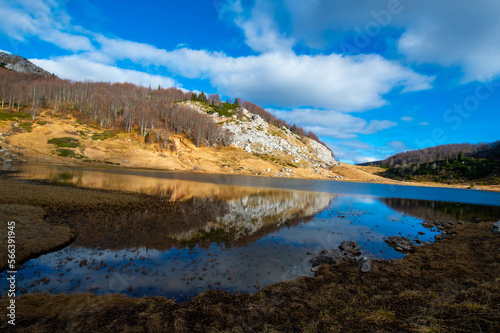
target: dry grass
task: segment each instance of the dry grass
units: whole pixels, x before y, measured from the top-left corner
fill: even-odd
[[[26,205],[14,205],[0,204],[0,220],[4,226],[0,233],[0,247],[3,249],[0,252],[0,271],[7,269],[7,251],[3,250],[7,248],[7,221],[15,221],[16,259],[17,264],[34,257],[54,250],[69,243],[75,236],[68,227],[51,225],[43,221],[44,210],[42,208]]]

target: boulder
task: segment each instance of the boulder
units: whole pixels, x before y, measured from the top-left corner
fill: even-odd
[[[325,263],[328,264],[336,264],[343,261],[349,261],[354,259],[354,256],[350,253],[334,249],[326,249],[319,254],[313,257],[310,261],[313,266],[318,266]]]
[[[361,272],[366,273],[366,272],[370,272],[372,268],[371,265],[371,261],[369,258],[365,257],[361,257],[358,261],[358,268],[359,268]]]
[[[345,241],[341,242],[340,247],[339,245],[340,250],[350,253],[355,254],[359,254],[361,253],[361,249],[359,245],[356,241],[350,240],[349,241]]]
[[[426,228],[432,228],[436,225],[432,222],[428,221],[424,221],[422,224],[423,227]]]
[[[414,244],[408,238],[399,236],[389,236],[385,241],[388,245],[392,247],[401,252],[410,252],[414,251]]]
[[[437,234],[434,236],[435,240],[436,241],[445,239],[445,235],[441,234]]]
[[[498,221],[494,223],[493,224],[491,232],[493,234],[500,234],[500,221]]]

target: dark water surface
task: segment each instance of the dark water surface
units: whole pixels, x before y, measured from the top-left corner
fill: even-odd
[[[311,276],[310,253],[318,253],[325,248],[337,248],[342,240],[358,240],[363,254],[373,258],[400,258],[404,256],[386,245],[383,238],[393,235],[400,235],[424,242],[432,242],[437,231],[422,227],[422,222],[429,220],[464,221],[476,218],[500,219],[500,194],[480,191],[326,181],[284,179],[133,170],[105,170],[31,165],[20,168],[19,178],[46,179],[89,187],[134,191],[157,195],[182,204],[183,209],[201,214],[187,214],[176,229],[167,233],[157,225],[147,225],[142,233],[152,237],[116,233],[89,241],[80,236],[71,246],[29,261],[19,268],[18,283],[21,293],[39,292],[66,293],[92,291],[97,294],[121,293],[133,296],[165,296],[178,300],[185,300],[209,289],[220,289],[232,292],[254,292],[267,285],[305,275]],[[164,216],[165,221],[172,217]]]

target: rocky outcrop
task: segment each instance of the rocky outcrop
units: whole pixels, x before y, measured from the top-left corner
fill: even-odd
[[[18,73],[32,74],[36,74],[41,75],[48,78],[53,76],[52,74],[37,66],[28,60],[20,56],[10,54],[2,52],[0,52],[0,66]]]
[[[356,255],[360,254],[361,252],[361,248],[357,242],[352,240],[348,240],[350,241],[343,241],[339,246],[340,250]]]
[[[319,254],[313,257],[310,261],[313,267],[319,266],[322,264],[335,264],[339,263],[343,261],[351,261],[355,259],[355,258],[352,254],[348,252],[335,249],[326,249]]]
[[[500,221],[493,223],[492,228],[492,229],[491,233],[494,234],[500,234]]]
[[[10,144],[7,143],[6,135],[7,137],[11,134],[7,132],[4,136],[4,133],[0,133],[0,165],[3,164],[9,165],[15,163],[19,162],[19,158],[20,152],[15,150],[18,150],[18,148],[14,147]]]
[[[367,257],[362,257],[358,259],[358,267],[362,273],[366,273],[371,271],[372,269],[371,264],[371,260]]]
[[[324,250],[319,254],[314,256],[310,261],[312,264],[312,271],[315,272],[319,270],[319,266],[323,264],[336,264],[345,261],[351,262],[355,262],[355,256],[361,254],[361,248],[357,242],[352,240],[347,241],[343,241],[339,246],[340,250],[334,249],[328,249]],[[367,272],[371,271],[371,260],[366,257],[360,257],[357,262],[359,268],[361,272]]]
[[[389,236],[385,241],[388,245],[392,247],[396,250],[400,252],[413,252],[414,250],[414,245],[408,238],[399,236]]]
[[[259,116],[250,112],[246,109],[242,109],[239,116],[235,115],[231,117],[220,116],[215,113],[209,114],[214,122],[233,133],[232,145],[243,149],[249,153],[262,155],[266,155],[277,158],[284,158],[290,161],[294,166],[313,168],[328,168],[339,163],[333,157],[332,152],[326,147],[320,143],[307,137],[301,137],[293,133],[286,127],[279,128],[269,123]],[[189,101],[183,103],[206,115],[208,110],[205,105],[197,102]],[[291,173],[292,171],[283,169],[282,173]]]

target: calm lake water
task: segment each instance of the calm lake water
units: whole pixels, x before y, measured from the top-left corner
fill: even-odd
[[[97,294],[120,293],[132,296],[166,296],[181,302],[209,289],[220,289],[232,292],[254,292],[267,285],[301,276],[312,276],[310,260],[315,253],[327,248],[337,248],[342,240],[356,240],[362,246],[362,254],[374,258],[400,258],[404,256],[386,245],[383,238],[393,235],[400,235],[423,242],[432,242],[437,231],[422,227],[422,222],[428,220],[469,220],[475,218],[500,218],[500,194],[480,191],[327,181],[320,181],[131,170],[108,170],[29,165],[21,167],[17,177],[27,179],[46,179],[88,187],[133,191],[157,195],[178,203],[187,212],[176,228],[166,233],[160,223],[144,226],[139,235],[125,228],[101,237],[84,237],[98,231],[82,229],[82,234],[70,246],[27,262],[19,268],[18,283],[21,293],[43,292],[58,293],[74,293],[91,291]]]

